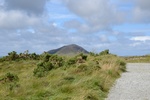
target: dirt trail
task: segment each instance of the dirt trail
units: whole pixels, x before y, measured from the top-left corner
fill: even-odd
[[[121,78],[118,79],[115,84],[110,91],[110,92],[107,99],[105,100],[150,100],[150,64],[146,63],[128,63],[127,66],[127,72],[126,72],[122,74]]]

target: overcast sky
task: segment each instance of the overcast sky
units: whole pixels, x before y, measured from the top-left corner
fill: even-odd
[[[64,45],[72,44],[76,44],[81,46],[87,50],[93,52],[99,52],[106,49],[110,49],[110,52],[121,56],[134,55],[143,55],[150,54],[150,0],[0,0],[0,56],[8,55],[6,54],[12,51],[23,52],[28,49],[30,53],[35,52],[39,54],[49,50],[54,49],[60,47]]]

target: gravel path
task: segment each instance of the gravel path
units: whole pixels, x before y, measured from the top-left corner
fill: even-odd
[[[150,64],[146,63],[131,63],[127,64],[127,72],[122,74],[121,78],[119,78],[116,82],[116,83],[112,88],[110,91],[110,92],[107,99],[105,100],[150,100]]]

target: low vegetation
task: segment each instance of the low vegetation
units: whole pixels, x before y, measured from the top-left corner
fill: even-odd
[[[150,63],[150,55],[146,55],[144,56],[134,56],[126,57],[122,57],[124,58],[126,62],[131,63]]]
[[[1,58],[0,57],[0,62],[7,61],[13,61],[26,60],[39,60],[40,59],[40,55],[39,55],[35,53],[31,53],[30,55],[28,50],[23,53],[17,54],[17,52],[13,51],[9,53],[8,54],[8,55]]]
[[[34,55],[27,53],[28,55],[23,56],[19,56],[15,51],[11,53],[7,56],[0,59],[0,100],[103,100],[107,97],[108,91],[116,79],[119,78],[121,73],[126,71],[125,63],[124,60],[117,56],[109,53],[109,49],[98,54],[92,53],[87,55],[81,54],[71,57],[52,55],[45,53],[41,55],[34,54]]]

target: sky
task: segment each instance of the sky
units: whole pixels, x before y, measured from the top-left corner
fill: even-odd
[[[23,52],[27,50],[31,53],[36,52],[34,53],[40,54],[44,52],[49,50],[58,48],[65,45],[74,44],[81,46],[87,50],[93,52],[98,53],[106,49],[109,49],[111,53],[116,54],[120,56],[128,56],[145,55],[150,54],[150,0],[0,0],[0,56],[4,56],[8,54],[8,52],[15,51],[19,53]]]

